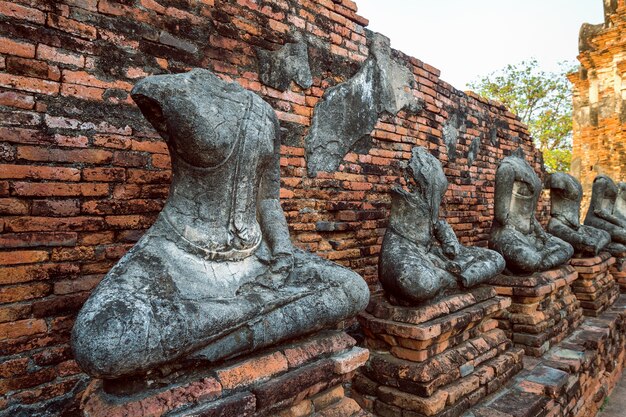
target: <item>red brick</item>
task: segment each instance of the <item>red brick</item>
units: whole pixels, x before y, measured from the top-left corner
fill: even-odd
[[[28,358],[16,358],[18,359],[7,360],[0,364],[0,378],[8,378],[21,375],[26,372],[29,360]]]
[[[30,300],[36,298],[40,298],[49,294],[50,292],[50,285],[46,283],[31,283],[33,284],[19,285],[0,288],[0,303],[6,303]]]
[[[23,336],[27,336],[47,332],[47,326],[45,321],[40,319],[29,319],[27,320],[23,320],[10,323],[6,323],[0,324],[0,340],[16,338]]]
[[[171,160],[169,155],[159,154],[155,154],[153,155],[152,156],[152,166],[155,168],[167,169],[171,169]]]
[[[23,264],[36,263],[45,261],[49,258],[49,254],[47,251],[35,250],[14,250],[7,252],[0,252],[0,265],[12,265]]]
[[[10,233],[6,233],[0,234],[0,247],[7,248],[33,247],[42,246],[48,246],[52,247],[61,246],[72,246],[76,244],[77,240],[77,233],[65,233],[61,232],[59,233],[18,233],[14,234]]]
[[[224,389],[233,389],[250,385],[261,380],[267,379],[288,369],[288,364],[286,359],[283,354],[279,352],[254,358],[237,364],[230,367],[218,369],[215,372],[218,379]]]
[[[104,225],[103,219],[99,217],[87,216],[63,218],[25,216],[23,217],[8,219],[5,224],[5,230],[10,232],[49,231],[97,231],[103,229]]]
[[[64,83],[61,86],[61,95],[75,97],[81,99],[96,101],[102,101],[105,90],[100,88],[84,86],[81,85]]]
[[[80,181],[80,170],[75,168],[69,168],[46,166],[14,165],[5,164],[7,165],[0,165],[0,179],[24,179],[47,180],[74,181]]]
[[[45,24],[45,14],[39,10],[28,7],[14,3],[15,2],[0,1],[0,14],[18,19],[40,24]]]
[[[35,216],[42,216],[63,217],[76,215],[80,213],[80,205],[79,200],[73,199],[64,199],[60,200],[54,199],[56,200],[33,200],[32,205],[31,214]]]
[[[103,276],[92,276],[90,277],[82,277],[76,280],[67,280],[59,281],[54,284],[54,293],[57,294],[62,295],[85,291],[91,291],[101,280]]]
[[[49,162],[83,163],[100,164],[106,164],[111,162],[113,155],[110,151],[95,149],[59,149],[24,146],[19,146],[17,153],[18,158],[32,161]]]
[[[152,171],[137,169],[128,169],[128,177],[127,181],[130,183],[138,183],[142,184],[149,183],[169,183],[171,179],[171,171]]]
[[[0,198],[0,214],[7,215],[12,215],[29,214],[29,206],[26,201],[14,198]]]
[[[12,91],[0,91],[0,105],[5,106],[18,108],[25,109],[29,110],[33,108],[35,104],[33,96],[20,93]]]
[[[4,37],[0,37],[0,53],[10,55],[22,57],[27,58],[33,58],[35,55],[35,45],[21,41],[17,41],[9,38]]]
[[[60,78],[60,72],[58,67],[49,65],[47,62],[38,60],[13,57],[8,57],[6,63],[7,71],[13,74],[38,78],[47,79],[54,81],[58,81]]]
[[[107,135],[99,134],[94,136],[93,141],[94,146],[100,146],[109,148],[120,149],[130,149],[132,140],[126,136],[109,134]]]
[[[75,196],[105,196],[109,194],[109,184],[87,183],[52,183],[54,182],[40,183],[16,182],[13,185],[13,190],[16,195],[32,197],[43,196],[68,197]]]
[[[20,90],[49,95],[56,95],[59,91],[59,83],[51,81],[34,78],[15,75],[12,74],[0,73],[0,86],[8,88],[14,88]]]
[[[111,182],[124,182],[126,178],[126,174],[125,169],[121,168],[86,168],[82,170],[82,176],[84,181]]]
[[[109,216],[105,217],[106,224],[112,228],[125,229],[144,229],[150,227],[154,222],[156,216],[146,215],[121,215],[119,216]]]
[[[111,88],[129,91],[132,89],[132,84],[122,81],[107,82],[99,79],[95,76],[84,71],[76,71],[64,70],[62,74],[63,83],[64,82],[89,86],[106,89]]]
[[[53,14],[48,14],[47,25],[65,31],[86,39],[95,40],[97,36],[97,30],[95,27],[61,16]]]
[[[56,62],[60,63],[74,66],[79,67],[84,67],[85,63],[85,57],[82,55],[67,51],[54,47],[43,44],[39,44],[37,48],[36,55],[37,58],[42,60]]]
[[[113,153],[113,165],[117,166],[128,167],[143,167],[147,166],[150,160],[149,156],[143,153],[126,151],[118,151]]]
[[[151,141],[141,141],[133,140],[131,148],[136,151],[143,151],[152,153],[165,154],[169,154],[166,142],[158,141],[153,142]]]
[[[56,377],[56,370],[51,368],[46,368],[23,376],[15,378],[0,380],[0,395],[3,395],[10,391],[19,390],[36,386],[51,381]]]

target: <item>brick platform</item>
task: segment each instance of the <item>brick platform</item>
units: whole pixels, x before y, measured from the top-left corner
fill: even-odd
[[[96,380],[91,383],[83,396],[81,403],[82,415],[86,417],[181,417],[185,416],[222,417],[284,417],[327,416],[356,417],[368,416],[354,400],[345,396],[343,384],[354,376],[355,370],[368,360],[368,350],[354,346],[355,340],[343,332],[326,332],[291,344],[268,350],[252,358],[238,359],[210,369],[195,368],[194,372],[186,371],[180,374],[192,375],[181,381],[168,381],[166,387],[156,387],[160,382],[151,381],[152,387],[122,394],[106,392],[102,381]]]
[[[572,291],[579,301],[585,316],[597,317],[615,302],[620,292],[619,287],[616,283],[610,271],[610,267],[615,264],[615,259],[608,253],[604,252],[593,258],[574,258],[570,260],[570,263],[578,273],[578,278],[571,285]]]
[[[585,318],[581,326],[539,359],[524,358],[524,370],[505,387],[467,412],[463,417],[594,417],[621,376],[626,360],[625,354],[626,344],[626,296],[621,295],[613,306],[596,318]]]
[[[626,293],[626,254],[620,254],[615,257],[615,262],[610,268],[610,272],[614,279],[618,285],[621,293]]]
[[[381,294],[374,295],[367,310],[359,318],[366,334],[366,344],[371,349],[370,361],[359,370],[353,382],[353,396],[363,408],[380,416],[397,416],[418,417],[423,416],[456,417],[486,396],[499,388],[521,369],[522,350],[514,347],[503,331],[498,328],[493,316],[510,305],[510,299],[498,296],[492,287],[482,287],[458,295],[450,296],[424,307],[415,308],[394,306]]]
[[[570,284],[577,279],[577,273],[571,265],[566,265],[556,269],[527,276],[515,276],[499,275],[490,281],[494,286],[498,295],[511,297],[512,303],[510,307],[496,316],[499,328],[504,330],[515,346],[522,347],[527,355],[537,357],[548,351],[550,347],[559,342],[582,322],[582,310],[579,302],[572,292]]]

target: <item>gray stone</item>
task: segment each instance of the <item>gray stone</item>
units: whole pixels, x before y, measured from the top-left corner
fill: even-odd
[[[467,159],[467,164],[471,167],[474,163],[477,156],[479,152],[481,144],[481,138],[479,137],[475,137],[477,138],[474,138],[470,145],[468,152]]]
[[[489,246],[504,256],[507,266],[507,273],[515,274],[540,272],[557,267],[570,259],[574,251],[573,247],[568,243],[544,231],[535,216],[535,212],[542,189],[542,184],[539,178],[532,168],[518,153],[505,158],[501,162],[496,172],[494,220],[493,221],[490,235]]]
[[[551,203],[551,216],[547,228],[548,232],[573,245],[576,256],[596,256],[612,239],[608,232],[593,227],[580,224],[580,206],[583,195],[583,190],[579,181],[570,174],[562,173],[555,173],[549,176],[548,184],[550,189]]]
[[[448,184],[440,162],[423,148],[415,147],[408,167],[410,192],[398,186],[392,189],[392,203],[389,225],[384,237],[379,262],[379,278],[386,291],[398,301],[411,304],[422,303],[443,294],[463,288],[473,287],[490,279],[501,272],[505,266],[504,259],[496,252],[483,248],[462,246],[457,239],[450,225],[444,220],[439,218],[439,208]]]
[[[286,221],[279,202],[279,129],[275,112],[261,98],[233,83],[227,83],[206,70],[195,70],[184,74],[151,76],[140,81],[132,91],[132,96],[145,116],[167,142],[172,159],[173,179],[168,200],[155,223],[138,242],[112,269],[93,292],[79,313],[72,333],[72,344],[77,362],[86,373],[104,379],[143,376],[190,358],[199,358],[213,361],[253,351],[293,337],[335,325],[365,309],[369,296],[367,285],[355,272],[292,247]]]
[[[167,32],[162,31],[159,36],[159,42],[169,46],[194,54],[198,52],[198,49],[196,45],[192,43],[176,37]]]
[[[618,187],[612,179],[605,175],[598,175],[594,180],[592,188],[592,194],[589,208],[583,224],[607,231],[611,237],[611,241],[606,248],[609,252],[615,255],[626,252],[626,218],[619,212],[623,210],[623,200],[626,194],[622,191],[623,187]],[[620,198],[618,203],[618,194]]]
[[[379,34],[368,32],[370,43],[370,55],[361,68],[350,80],[328,89],[323,98],[315,107],[311,127],[305,140],[307,169],[310,176],[315,176],[318,171],[330,172],[336,170],[345,156],[359,139],[371,132],[375,126],[381,113],[385,112],[394,115],[403,109],[414,113],[421,109],[421,101],[414,96],[412,88],[415,84],[415,78],[412,72],[404,65],[392,58],[389,39]]]
[[[443,141],[446,145],[448,152],[448,159],[452,161],[456,160],[456,154],[459,136],[465,133],[467,129],[466,122],[466,115],[456,110],[451,110],[449,117],[444,124],[442,130]]]
[[[597,35],[605,29],[605,24],[595,24],[583,23],[580,28],[579,35],[578,47],[580,53],[591,51],[594,51],[596,48],[592,41]]]
[[[281,91],[285,91],[289,88],[291,81],[295,82],[301,87],[306,89],[312,86],[313,80],[309,63],[308,47],[301,34],[295,34],[295,43],[287,43],[280,49],[276,51],[269,51],[257,48],[257,53],[260,79],[262,83]]]

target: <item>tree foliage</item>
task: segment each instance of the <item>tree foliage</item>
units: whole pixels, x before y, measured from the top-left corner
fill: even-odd
[[[572,63],[560,63],[561,71],[557,73],[542,71],[536,58],[516,64],[509,64],[504,68],[469,84],[469,87],[481,96],[503,103],[527,125],[530,133],[539,149],[543,152],[546,168],[549,172],[568,171],[571,160],[572,110],[571,90],[565,75],[573,69]]]

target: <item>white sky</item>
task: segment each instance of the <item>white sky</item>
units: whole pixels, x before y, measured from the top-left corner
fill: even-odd
[[[356,0],[359,9],[358,13],[370,21],[369,29],[390,37],[392,47],[417,58],[441,70],[441,78],[461,90],[466,89],[466,83],[506,66],[533,57],[537,58],[542,68],[551,71],[558,70],[557,63],[565,60],[574,61],[578,53],[578,33],[582,22],[603,23],[603,0]]]

